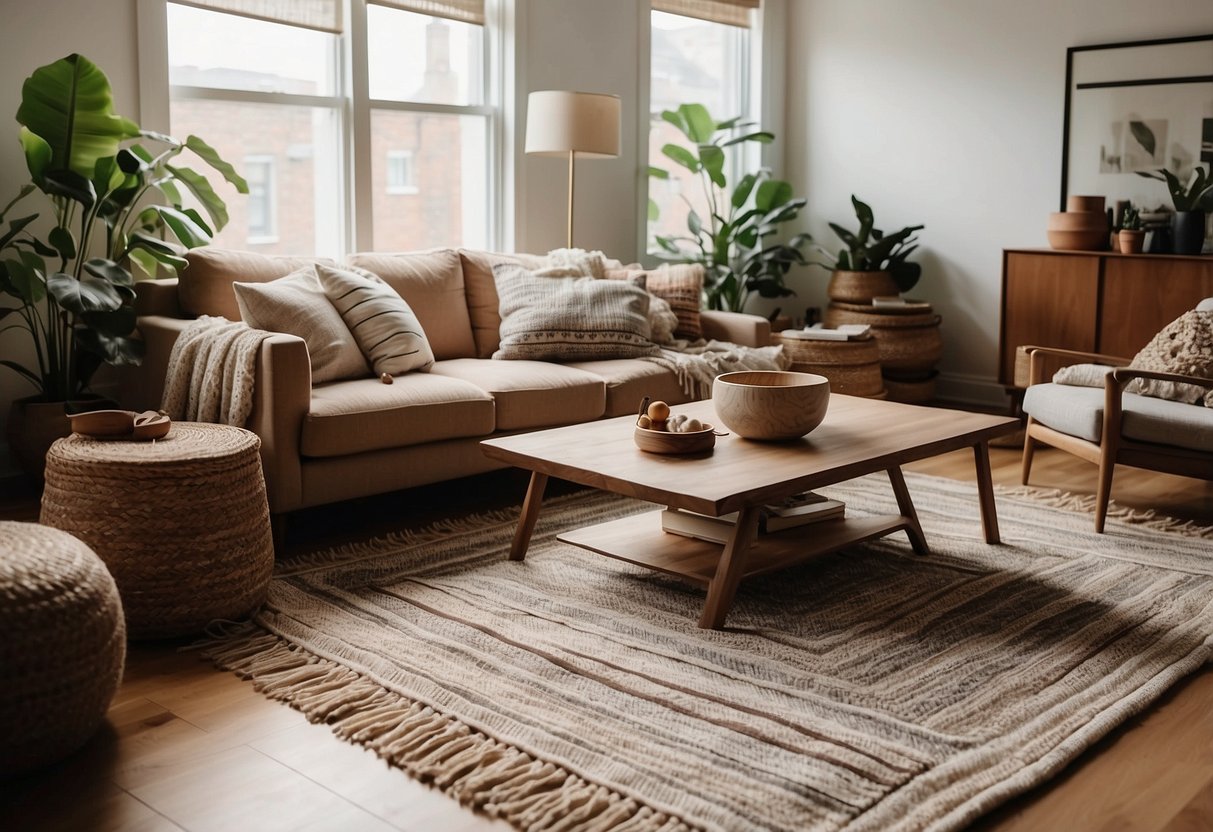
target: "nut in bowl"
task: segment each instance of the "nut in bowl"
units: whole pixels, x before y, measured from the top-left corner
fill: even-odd
[[[762,440],[790,440],[804,436],[820,425],[826,415],[830,392],[828,379],[817,374],[782,371],[741,371],[718,375],[713,384],[713,400],[717,415],[727,428],[743,438]]]
[[[710,451],[715,445],[715,432],[713,426],[682,414],[672,414],[668,405],[662,401],[651,401],[646,397],[641,405],[634,432],[634,442],[642,451],[660,454],[692,454]]]

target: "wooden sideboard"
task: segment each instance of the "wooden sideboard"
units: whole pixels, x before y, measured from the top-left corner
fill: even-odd
[[[1005,249],[1003,255],[999,383],[1014,388],[1016,348],[1025,345],[1048,346],[1131,358],[1163,327],[1206,297],[1213,297],[1213,256],[1134,255],[1105,252],[1058,251],[1047,249]]]

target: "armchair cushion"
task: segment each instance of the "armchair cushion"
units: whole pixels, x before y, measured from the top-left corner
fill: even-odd
[[[1213,410],[1168,400],[1125,393],[1122,397],[1122,434],[1124,438],[1141,442],[1166,445],[1200,451],[1213,452]],[[1032,386],[1025,393],[1022,409],[1037,421],[1060,432],[1096,443],[1101,440],[1105,396],[1104,389],[1046,383]]]
[[[1213,312],[1194,311],[1184,314],[1162,329],[1131,361],[1130,368],[1213,379]],[[1203,400],[1206,406],[1213,407],[1213,391],[1196,385],[1151,379],[1135,379],[1126,388],[1127,392],[1190,403]]]

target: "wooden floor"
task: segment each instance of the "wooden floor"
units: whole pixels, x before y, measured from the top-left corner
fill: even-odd
[[[367,751],[334,738],[326,727],[307,723],[301,715],[254,692],[251,685],[211,667],[175,644],[140,644],[130,648],[125,679],[102,730],[79,754],[49,769],[0,784],[0,828],[15,830],[432,830],[436,832],[507,828],[477,815],[391,769]],[[1205,669],[1176,686],[1158,704],[1100,743],[1045,785],[977,822],[975,829],[1024,832],[1043,830],[1213,830],[1213,670]],[[455,502],[471,510],[517,503],[526,479],[509,472],[445,486],[320,509],[293,518],[286,545],[290,552],[305,551],[373,533],[424,523]],[[1113,494],[1118,502],[1213,524],[1213,484],[1121,468]],[[1032,484],[1086,494],[1094,489],[1095,467],[1059,452],[1038,452]],[[972,456],[965,451],[914,465],[911,470],[960,479],[972,479]],[[991,449],[996,483],[1018,483],[1018,450]],[[30,499],[0,502],[0,519],[36,519],[36,504]]]

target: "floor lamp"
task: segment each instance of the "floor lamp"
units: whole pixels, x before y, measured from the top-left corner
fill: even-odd
[[[574,175],[574,158],[616,158],[620,152],[620,123],[621,101],[617,95],[548,90],[529,92],[525,147],[525,154],[547,156],[568,156],[567,248],[573,246]]]

